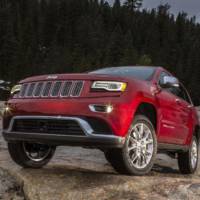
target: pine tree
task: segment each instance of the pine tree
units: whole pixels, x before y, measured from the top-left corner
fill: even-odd
[[[140,10],[142,0],[126,0],[124,4],[120,3],[120,0],[115,0],[113,7],[105,0],[22,0],[18,1],[10,0],[0,0],[0,79],[9,79],[12,81],[17,81],[27,76],[44,73],[75,72],[86,71],[105,66],[134,65],[136,64],[162,66],[178,76],[183,83],[188,87],[196,104],[200,104],[199,93],[200,95],[200,58],[199,54],[200,50],[200,24],[195,22],[195,18],[189,19],[186,13],[179,13],[177,17],[171,14],[169,4],[161,5],[157,8],[152,10]]]
[[[136,65],[138,60],[138,54],[136,50],[133,45],[133,40],[132,35],[130,31],[128,31],[124,37],[123,46],[123,54],[120,62],[122,66],[123,65],[127,65],[125,66],[132,65]]]
[[[115,66],[119,65],[123,54],[123,46],[122,42],[123,38],[122,31],[120,25],[117,25],[111,35],[109,41],[110,41],[107,47],[106,60],[106,65]]]
[[[139,60],[138,64],[144,66],[148,66],[152,65],[152,61],[149,55],[142,55],[139,59]]]
[[[141,7],[142,5],[142,1],[144,0],[126,0],[124,4],[128,9],[132,10],[132,11]]]
[[[119,9],[121,5],[121,4],[120,0],[115,0],[113,6],[113,8],[118,8]]]

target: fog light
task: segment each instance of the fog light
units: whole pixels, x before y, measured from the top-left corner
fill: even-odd
[[[106,107],[106,111],[107,113],[111,113],[113,110],[113,106],[111,105],[107,105]]]
[[[10,111],[10,107],[6,106],[5,108],[5,112],[9,112]]]
[[[3,110],[0,110],[0,114],[2,115],[6,115],[11,113],[11,108],[8,106],[6,106],[1,109]]]
[[[110,113],[113,111],[113,106],[111,105],[97,105],[91,104],[93,105],[89,105],[90,110],[93,112]]]

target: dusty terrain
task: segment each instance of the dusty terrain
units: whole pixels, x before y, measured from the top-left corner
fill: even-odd
[[[14,177],[13,177],[6,171],[0,168],[0,199],[11,200],[9,199],[16,200],[25,200],[22,188],[22,185],[16,181]]]
[[[7,152],[6,145],[1,136],[0,137],[0,199],[7,200],[21,200],[25,199],[30,200],[78,200],[99,200],[123,200],[127,199],[131,200],[138,199],[157,199],[161,200],[168,199],[173,200],[196,199],[200,199],[200,172],[192,176],[184,176],[178,173],[176,160],[175,160],[163,155],[159,155],[155,166],[151,173],[147,176],[141,177],[134,177],[118,175],[110,166],[105,159],[103,153],[97,150],[89,150],[80,148],[62,147],[58,148],[55,156],[51,163],[43,169],[38,170],[22,169],[12,162]]]

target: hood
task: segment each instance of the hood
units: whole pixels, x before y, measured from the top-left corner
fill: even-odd
[[[19,82],[22,83],[30,82],[47,81],[65,80],[91,80],[89,81],[98,80],[117,81],[127,81],[130,79],[128,78],[117,76],[106,75],[100,74],[94,74],[82,73],[78,74],[73,73],[75,74],[53,74],[37,76],[30,77],[25,79]]]

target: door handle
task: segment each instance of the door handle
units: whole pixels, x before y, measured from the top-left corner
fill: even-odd
[[[190,108],[193,108],[193,105],[189,105],[186,107]]]
[[[177,106],[182,107],[182,104],[180,99],[176,99],[175,101],[177,105]]]
[[[174,101],[178,104],[180,104],[180,99],[177,99]]]

